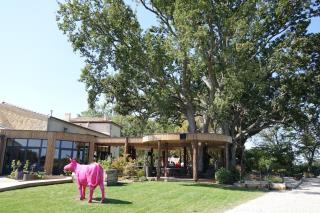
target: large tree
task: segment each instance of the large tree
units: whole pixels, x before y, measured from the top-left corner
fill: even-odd
[[[301,75],[306,72],[313,73],[308,65],[313,58],[301,48],[319,35],[307,35],[307,29],[311,18],[319,14],[319,1],[263,0],[253,1],[235,0],[225,1],[203,0],[193,1],[175,0],[169,1],[165,0],[137,1],[157,18],[158,24],[147,29],[142,29],[132,8],[121,0],[67,0],[63,3],[60,3],[57,18],[59,28],[67,35],[74,48],[86,59],[86,65],[82,71],[81,80],[86,83],[89,96],[89,103],[93,106],[99,94],[105,94],[107,102],[115,103],[115,110],[121,114],[133,114],[180,123],[186,118],[189,125],[189,132],[208,132],[210,127],[219,132],[230,135],[233,139],[232,158],[234,164],[237,145],[243,146],[247,138],[276,123],[291,121],[293,115],[299,114],[296,102],[298,93],[290,91],[301,81]],[[201,117],[201,124],[197,128],[196,117]],[[296,100],[292,104],[288,104],[291,100]]]

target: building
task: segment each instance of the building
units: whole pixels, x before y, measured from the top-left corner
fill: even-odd
[[[120,136],[121,127],[113,122],[94,118],[90,122],[88,118],[80,119],[76,118],[69,121],[59,119],[55,117],[41,114],[3,102],[0,105],[0,174],[8,174],[10,171],[11,160],[19,160],[22,162],[29,160],[31,165],[50,174],[60,174],[65,164],[69,157],[76,158],[82,163],[87,163],[93,161],[95,152],[101,156],[101,157],[105,157],[112,151],[113,156],[119,156],[119,147],[112,148],[109,146],[103,146],[107,149],[98,152],[97,149],[94,153],[94,143],[97,138],[107,138],[111,136],[118,137]],[[105,154],[102,156],[101,152]]]
[[[121,135],[121,128],[122,128],[119,124],[115,123],[112,121],[107,119],[107,117],[99,118],[101,117],[80,117],[72,118],[70,113],[66,113],[65,116],[65,120],[74,124],[93,130],[104,133],[105,134],[111,137],[120,137]],[[95,148],[95,156],[96,156],[100,159],[104,159],[109,155],[114,158],[118,158],[119,156],[119,146],[109,146],[99,145],[101,146],[96,145]]]
[[[168,156],[169,150],[176,149],[184,150],[180,153],[183,156],[184,168],[181,168],[186,174],[191,175],[196,182],[198,179],[198,174],[205,172],[202,165],[206,151],[210,148],[221,151],[221,158],[224,162],[224,166],[228,168],[228,147],[232,140],[230,136],[210,133],[185,133],[157,134],[134,138],[120,137],[121,126],[105,119],[99,118],[72,118],[68,113],[65,121],[51,116],[44,115],[3,102],[0,105],[0,175],[10,173],[12,160],[20,160],[23,164],[28,159],[31,165],[38,170],[45,170],[47,174],[62,174],[64,165],[69,164],[69,157],[75,158],[81,163],[86,164],[101,159],[105,159],[111,154],[116,158],[119,154],[119,147],[123,146],[123,154],[135,158],[136,149],[145,150],[155,164],[151,166],[156,168],[156,175],[159,180],[161,175],[167,176],[171,174],[168,165]],[[187,163],[192,169],[191,173],[187,171]],[[154,151],[158,157],[154,159],[153,156]]]

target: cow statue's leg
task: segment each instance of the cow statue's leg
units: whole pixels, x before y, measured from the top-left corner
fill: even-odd
[[[101,194],[101,203],[103,203],[105,198],[105,191],[104,187],[104,183],[103,180],[100,184]]]
[[[80,196],[80,200],[83,200],[84,199],[83,194],[83,192],[82,185],[78,183],[78,188]]]
[[[92,201],[93,194],[95,187],[91,186],[89,186],[90,192],[89,191],[89,196],[88,203],[91,203]]]
[[[82,198],[85,199],[85,195],[86,187],[87,186],[83,185],[82,192]]]

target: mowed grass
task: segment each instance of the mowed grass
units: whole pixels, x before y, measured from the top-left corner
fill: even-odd
[[[237,189],[228,187],[224,188],[217,185],[200,184],[181,182],[143,182],[141,183],[133,183],[115,186],[110,186],[106,188],[106,201],[102,204],[99,203],[101,195],[99,188],[96,188],[94,195],[94,202],[90,204],[87,203],[87,199],[83,201],[78,201],[78,191],[75,183],[62,184],[29,188],[4,192],[0,192],[0,213],[11,212],[30,212],[34,213],[43,212],[49,213],[54,212],[116,212],[185,212],[219,212],[241,203],[259,196],[264,193],[260,191]]]

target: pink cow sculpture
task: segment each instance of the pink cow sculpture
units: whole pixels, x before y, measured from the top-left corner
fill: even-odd
[[[70,171],[75,173],[76,177],[81,200],[85,199],[85,191],[87,186],[88,186],[90,190],[88,203],[91,203],[94,189],[99,185],[101,190],[102,197],[101,198],[101,203],[105,202],[104,201],[105,196],[104,185],[104,174],[103,169],[100,164],[96,163],[90,164],[91,165],[86,165],[78,164],[76,160],[72,159],[70,159],[70,163],[64,167],[64,170]]]

